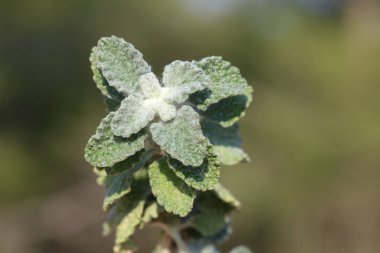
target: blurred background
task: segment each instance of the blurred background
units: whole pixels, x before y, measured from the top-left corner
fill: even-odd
[[[149,1],[145,0],[64,0],[0,0],[0,253],[90,253],[111,252],[113,239],[101,237],[101,223],[105,216],[101,207],[103,192],[96,184],[90,165],[83,158],[84,146],[105,114],[102,99],[92,80],[88,59],[90,50],[101,36],[117,35],[132,43],[142,52],[157,74],[161,73],[165,65],[176,59],[190,60],[219,54],[237,66],[255,89],[254,102],[241,122],[241,132],[245,149],[252,159],[251,163],[223,168],[222,181],[243,203],[243,209],[233,216],[234,234],[222,247],[225,251],[238,244],[248,244],[256,253],[336,253],[371,253],[380,251],[380,27],[380,3],[375,0],[176,0]],[[140,252],[148,252],[154,241],[156,230],[137,235],[137,242],[143,245]]]

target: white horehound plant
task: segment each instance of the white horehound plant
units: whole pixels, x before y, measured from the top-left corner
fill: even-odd
[[[241,205],[230,192],[219,183],[221,165],[231,165],[250,160],[240,147],[241,141],[238,135],[238,121],[252,100],[252,89],[241,75],[238,69],[219,57],[208,57],[198,61],[175,61],[165,67],[162,78],[158,79],[144,59],[142,55],[134,46],[120,38],[113,36],[100,39],[97,46],[93,48],[90,58],[94,81],[104,97],[108,114],[101,122],[85,148],[85,158],[93,166],[98,178],[98,183],[105,187],[105,196],[103,207],[109,214],[102,230],[105,235],[115,230],[115,241],[114,252],[134,252],[136,249],[130,238],[137,229],[153,226],[162,229],[163,234],[154,252],[161,253],[167,252],[212,253],[218,252],[216,245],[227,238],[231,231],[230,213]],[[233,253],[243,253],[250,252],[247,248],[241,246],[232,250]]]

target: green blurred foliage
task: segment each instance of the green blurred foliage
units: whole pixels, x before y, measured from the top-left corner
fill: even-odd
[[[211,55],[221,55],[239,68],[255,89],[253,104],[241,124],[244,147],[253,162],[223,169],[223,181],[241,200],[244,208],[234,216],[234,235],[223,247],[227,249],[236,244],[247,244],[257,252],[376,252],[379,248],[380,224],[379,176],[380,158],[380,119],[378,111],[380,107],[380,6],[375,0],[349,1],[334,1],[334,6],[325,1],[237,1],[233,4],[222,1],[207,1],[87,0],[25,0],[19,1],[1,0],[0,5],[0,133],[0,205],[6,209],[31,198],[42,197],[66,188],[89,177],[95,182],[88,165],[83,158],[83,148],[100,119],[105,116],[101,98],[92,81],[88,59],[90,50],[101,36],[117,35],[134,44],[142,52],[157,74],[161,73],[164,66],[175,59],[189,60]],[[58,242],[43,242],[37,252],[98,252],[111,247],[111,241],[105,240],[106,247],[87,251],[79,246],[66,248]],[[83,237],[83,242],[91,242],[91,238]],[[97,226],[92,229],[96,232],[101,228]],[[8,232],[0,229],[0,235]]]

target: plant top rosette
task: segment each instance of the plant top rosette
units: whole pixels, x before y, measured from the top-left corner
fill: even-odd
[[[161,79],[156,76],[139,51],[131,44],[120,38],[113,36],[100,39],[97,46],[93,48],[90,59],[94,80],[104,99],[108,114],[100,123],[95,133],[90,139],[85,149],[85,158],[94,168],[99,184],[105,186],[105,195],[103,207],[108,213],[107,220],[104,224],[104,234],[115,231],[115,243],[114,252],[132,252],[136,249],[130,238],[136,229],[155,225],[163,230],[163,236],[154,252],[217,252],[216,244],[224,240],[230,233],[230,212],[241,205],[230,192],[219,183],[221,165],[232,165],[249,160],[248,156],[241,148],[241,140],[238,134],[238,121],[252,100],[252,89],[241,75],[239,70],[220,57],[207,57],[199,61],[174,61],[165,67]],[[232,252],[250,252],[245,247],[237,247]]]

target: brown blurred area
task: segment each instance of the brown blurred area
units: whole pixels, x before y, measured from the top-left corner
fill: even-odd
[[[374,253],[380,250],[380,68],[380,3],[375,0],[271,0],[183,0],[141,1],[117,0],[106,1],[96,0],[1,0],[0,6],[0,253],[77,253],[112,252],[112,238],[101,237],[101,223],[105,216],[101,207],[103,191],[97,186],[90,165],[83,160],[83,148],[105,114],[101,98],[92,80],[88,60],[90,50],[101,36],[117,35],[124,38],[142,51],[156,73],[160,75],[165,65],[176,59],[190,60],[219,54],[237,66],[255,89],[254,102],[241,122],[241,131],[245,149],[252,159],[251,163],[223,168],[222,181],[243,202],[243,209],[233,216],[234,234],[221,248],[226,250],[237,244],[248,244],[255,252],[272,253],[337,253]],[[140,252],[149,252],[158,231],[147,231],[136,236],[142,246]]]

